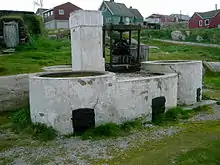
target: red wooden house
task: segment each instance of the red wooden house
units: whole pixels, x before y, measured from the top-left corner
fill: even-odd
[[[188,25],[190,29],[197,28],[220,28],[220,10],[212,10],[214,11],[210,11],[201,13],[196,12],[190,19]]]
[[[70,13],[76,10],[81,10],[81,8],[69,2],[62,4],[51,9],[47,10],[43,12],[44,22],[46,28],[51,29],[69,28],[69,19]]]

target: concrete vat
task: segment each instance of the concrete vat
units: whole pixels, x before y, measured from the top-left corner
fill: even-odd
[[[30,93],[30,109],[32,122],[37,123],[42,123],[52,127],[62,134],[66,134],[73,133],[74,128],[71,118],[75,116],[71,114],[78,109],[90,109],[94,110],[94,118],[95,126],[111,122],[118,124],[130,120],[143,116],[149,116],[149,120],[151,120],[150,116],[152,112],[152,99],[162,96],[166,98],[166,107],[171,108],[177,106],[177,74],[148,74],[140,76],[124,74],[120,75],[114,73],[104,72],[66,72],[62,73],[45,73],[32,76],[29,81]]]
[[[202,61],[196,61],[176,60],[170,60],[166,61],[152,61],[142,62],[142,70],[150,72],[155,71],[153,72],[166,73],[177,73],[178,75],[178,105],[190,105],[195,104],[195,103],[200,101],[202,97],[202,69],[203,69],[202,65]]]

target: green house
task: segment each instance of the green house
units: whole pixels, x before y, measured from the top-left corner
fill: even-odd
[[[109,0],[111,1],[103,1],[99,9],[103,14],[104,24],[119,24],[119,23],[122,17],[122,21],[125,23],[123,24],[143,24],[144,19],[143,17],[138,10],[131,7],[129,8],[127,8],[125,4],[121,3],[117,3],[113,0]]]

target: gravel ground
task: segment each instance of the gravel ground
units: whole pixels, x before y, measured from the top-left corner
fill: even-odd
[[[182,128],[176,127],[163,128],[159,128],[154,126],[150,126],[146,131],[134,133],[130,135],[125,137],[121,137],[114,139],[106,139],[95,141],[88,140],[84,141],[78,138],[59,138],[52,142],[39,146],[32,147],[32,146],[19,147],[15,147],[8,150],[0,153],[0,161],[2,158],[11,160],[13,165],[48,165],[90,165],[89,160],[94,162],[95,165],[94,160],[108,160],[112,158],[116,153],[125,151],[126,150],[137,146],[137,144],[140,145],[147,141],[154,140],[159,140],[166,136],[170,136],[182,130]],[[0,164],[4,162],[0,162]]]
[[[0,153],[0,165],[7,165],[4,160],[8,160],[9,164],[16,165],[85,165],[96,164],[95,159],[96,161],[103,160],[107,160],[111,159],[118,154],[130,148],[136,147],[148,141],[156,140],[160,140],[166,136],[170,136],[180,132],[184,129],[183,128],[174,126],[168,127],[170,128],[151,126],[153,125],[148,124],[145,131],[141,132],[137,132],[125,137],[121,137],[113,139],[106,139],[94,141],[88,140],[84,141],[78,138],[64,138],[60,137],[55,140],[51,142],[41,144],[37,141],[29,140],[26,139],[28,144],[22,147],[14,147],[10,149]],[[220,119],[220,105],[213,105],[214,113],[210,114],[205,113],[201,113],[189,120],[191,121],[214,120]],[[5,134],[0,132],[0,141],[2,138],[6,138]]]
[[[190,121],[198,121],[213,120],[219,120],[220,118],[220,105],[214,104],[213,106],[212,104],[213,112],[214,113],[208,113],[208,114],[204,112],[202,112],[190,119]]]

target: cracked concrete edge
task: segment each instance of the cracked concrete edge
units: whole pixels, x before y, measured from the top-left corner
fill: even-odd
[[[182,106],[181,108],[184,110],[191,110],[198,107],[208,105],[212,105],[217,103],[217,101],[215,100],[204,100],[202,101],[190,106]]]

